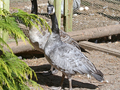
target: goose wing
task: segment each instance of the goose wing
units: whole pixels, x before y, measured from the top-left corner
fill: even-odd
[[[65,32],[61,30],[60,31],[60,35],[61,39],[63,42],[68,43],[76,47],[80,50],[81,48],[79,44],[72,38]]]
[[[80,73],[81,74],[89,74],[97,71],[95,67],[88,59],[88,58],[83,55],[80,50],[75,47],[72,46],[72,45],[64,43],[65,44],[61,45],[53,50],[54,51],[50,54],[50,58],[52,61],[53,66],[63,72],[70,74]]]

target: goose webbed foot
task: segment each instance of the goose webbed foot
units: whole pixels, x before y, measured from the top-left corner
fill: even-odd
[[[52,74],[51,70],[47,71],[43,71],[43,75],[47,75],[46,76],[52,75]]]
[[[54,75],[58,73],[58,70],[56,69],[51,68],[53,69],[48,71],[43,71],[43,75],[48,75],[46,76],[50,75]]]
[[[57,74],[59,72],[57,71],[59,70],[55,69],[51,71],[53,75]]]

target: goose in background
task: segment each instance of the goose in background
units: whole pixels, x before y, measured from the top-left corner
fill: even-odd
[[[71,77],[76,74],[80,74],[85,75],[83,74],[91,75],[97,80],[102,82],[104,80],[103,75],[103,73],[99,70],[97,70],[93,63],[89,61],[89,59],[80,51],[82,50],[80,50],[74,46],[70,44],[66,43],[63,42],[60,37],[60,33],[59,33],[60,31],[58,27],[58,24],[57,19],[55,13],[54,6],[52,5],[48,5],[47,10],[49,15],[50,15],[52,23],[52,33],[49,37],[46,44],[45,45],[44,52],[45,50],[45,56],[48,61],[51,65],[52,66],[56,69],[62,72],[62,80],[64,80],[64,79],[66,75],[69,81],[69,90],[72,90],[72,81]],[[62,81],[61,86],[63,83],[63,81]]]
[[[31,13],[38,14],[38,9],[37,0],[31,0],[32,5],[31,9]]]
[[[73,12],[74,12],[78,9],[80,8],[81,0],[73,0]],[[61,0],[61,15],[65,14],[64,13],[64,0]],[[54,5],[54,0],[48,0],[51,5]]]
[[[37,0],[31,0],[32,5],[31,9],[31,13],[38,14],[38,11]],[[73,0],[73,12],[78,9],[80,8],[81,0]],[[64,0],[62,0],[61,5],[61,13],[63,16],[64,12]],[[51,5],[54,5],[54,0],[48,0]]]

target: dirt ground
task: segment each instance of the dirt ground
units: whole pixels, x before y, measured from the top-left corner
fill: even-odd
[[[93,50],[89,50],[85,49],[90,53],[84,53],[89,59],[96,67],[98,69],[102,71],[104,75],[105,80],[109,81],[107,82],[109,83],[104,83],[96,81],[93,77],[90,79],[87,78],[87,76],[81,75],[76,75],[71,78],[73,78],[73,82],[72,87],[73,85],[73,90],[120,90],[120,58],[115,56],[110,55],[107,53],[102,52]],[[119,24],[120,18],[120,7],[120,3],[116,4],[108,2],[106,2],[110,0],[91,0],[87,0],[89,7],[90,9],[87,11],[77,11],[77,14],[74,14],[73,17],[73,30],[82,30],[88,28],[93,28],[111,25],[114,25]],[[33,69],[34,69],[38,77],[38,81],[37,81],[44,90],[55,90],[52,88],[56,87],[60,87],[61,76],[61,72],[60,72],[55,75],[44,76],[42,71],[46,71],[50,69],[50,66],[46,59],[44,57],[40,58],[33,56],[33,58],[32,59],[28,59],[24,58],[24,61]],[[31,3],[29,2],[22,4],[24,3],[20,2],[15,4],[11,2],[11,6],[10,11],[13,12],[14,12],[13,7],[19,8],[24,10],[30,13]],[[119,50],[120,50],[120,44],[119,40],[114,42],[100,43],[98,44],[102,45]],[[39,11],[39,15],[47,20],[47,21],[50,25],[51,20],[47,17],[46,12],[46,6],[39,6],[38,11]],[[67,77],[64,82],[64,90],[68,90],[69,85],[68,82]],[[44,4],[47,3],[47,0],[40,0],[38,5],[42,3]],[[81,0],[85,2],[87,1],[85,0]],[[63,26],[61,26],[61,29],[63,29]],[[82,5],[83,7],[86,5]],[[31,90],[35,90],[33,89],[31,88]],[[116,1],[118,0],[113,0]]]
[[[72,77],[73,81],[72,87],[73,85],[73,90],[120,90],[120,58],[115,56],[110,55],[107,53],[97,51],[93,50],[89,50],[85,49],[90,53],[84,53],[89,59],[96,67],[98,69],[102,71],[104,75],[105,80],[109,81],[107,82],[109,83],[104,83],[96,81],[93,77],[90,79],[86,78],[88,77],[84,75],[76,75]],[[44,90],[55,90],[52,88],[56,87],[60,87],[61,75],[62,75],[60,71],[57,75],[44,76],[42,72],[50,69],[50,65],[49,64],[45,58],[32,58],[34,59],[29,59],[23,60],[33,69],[34,69],[38,77],[38,81],[37,81]],[[115,44],[120,51],[120,42],[114,42],[116,43],[106,44],[104,43],[100,45],[106,45],[114,48]],[[64,82],[64,90],[68,90],[69,84],[67,78],[66,78]],[[59,89],[54,89],[57,90]]]
[[[84,10],[82,11],[78,10],[74,12],[73,17],[73,23],[72,28],[73,26],[73,31],[78,30],[84,30],[84,29],[100,27],[111,25],[115,25],[119,24],[120,20],[120,2],[116,0],[92,0],[93,1],[89,0],[82,0],[82,2],[81,7],[85,8],[85,6],[88,6],[89,8],[89,10]],[[47,10],[47,1],[49,0],[38,0],[38,15],[43,18],[47,21],[49,25],[51,25],[51,21],[49,17],[48,19]],[[15,8],[19,8],[29,13],[31,12],[31,3],[32,2],[28,1],[24,3],[22,2],[16,2],[10,3],[10,11],[12,12],[17,11],[13,9]],[[64,29],[62,19],[61,22],[61,27],[62,31]],[[110,2],[109,2],[107,1],[112,1]],[[114,3],[116,2],[117,4]],[[111,2],[113,1],[115,2]]]

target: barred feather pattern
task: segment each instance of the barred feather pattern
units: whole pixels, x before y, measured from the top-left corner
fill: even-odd
[[[80,74],[88,74],[93,76],[93,78],[94,76],[96,80],[100,81],[104,80],[103,77],[103,75],[101,71],[97,70],[93,63],[91,63],[89,59],[77,48],[72,45],[67,43],[63,43],[62,41],[58,40],[58,41],[54,39],[53,38],[57,38],[57,34],[56,36],[52,36],[52,35],[49,37],[53,37],[51,38],[49,38],[47,44],[46,42],[45,50],[45,54],[47,55],[45,55],[49,63],[55,68],[59,70],[67,76],[69,76],[74,75],[79,73]],[[53,43],[57,43],[55,44],[53,46]]]

